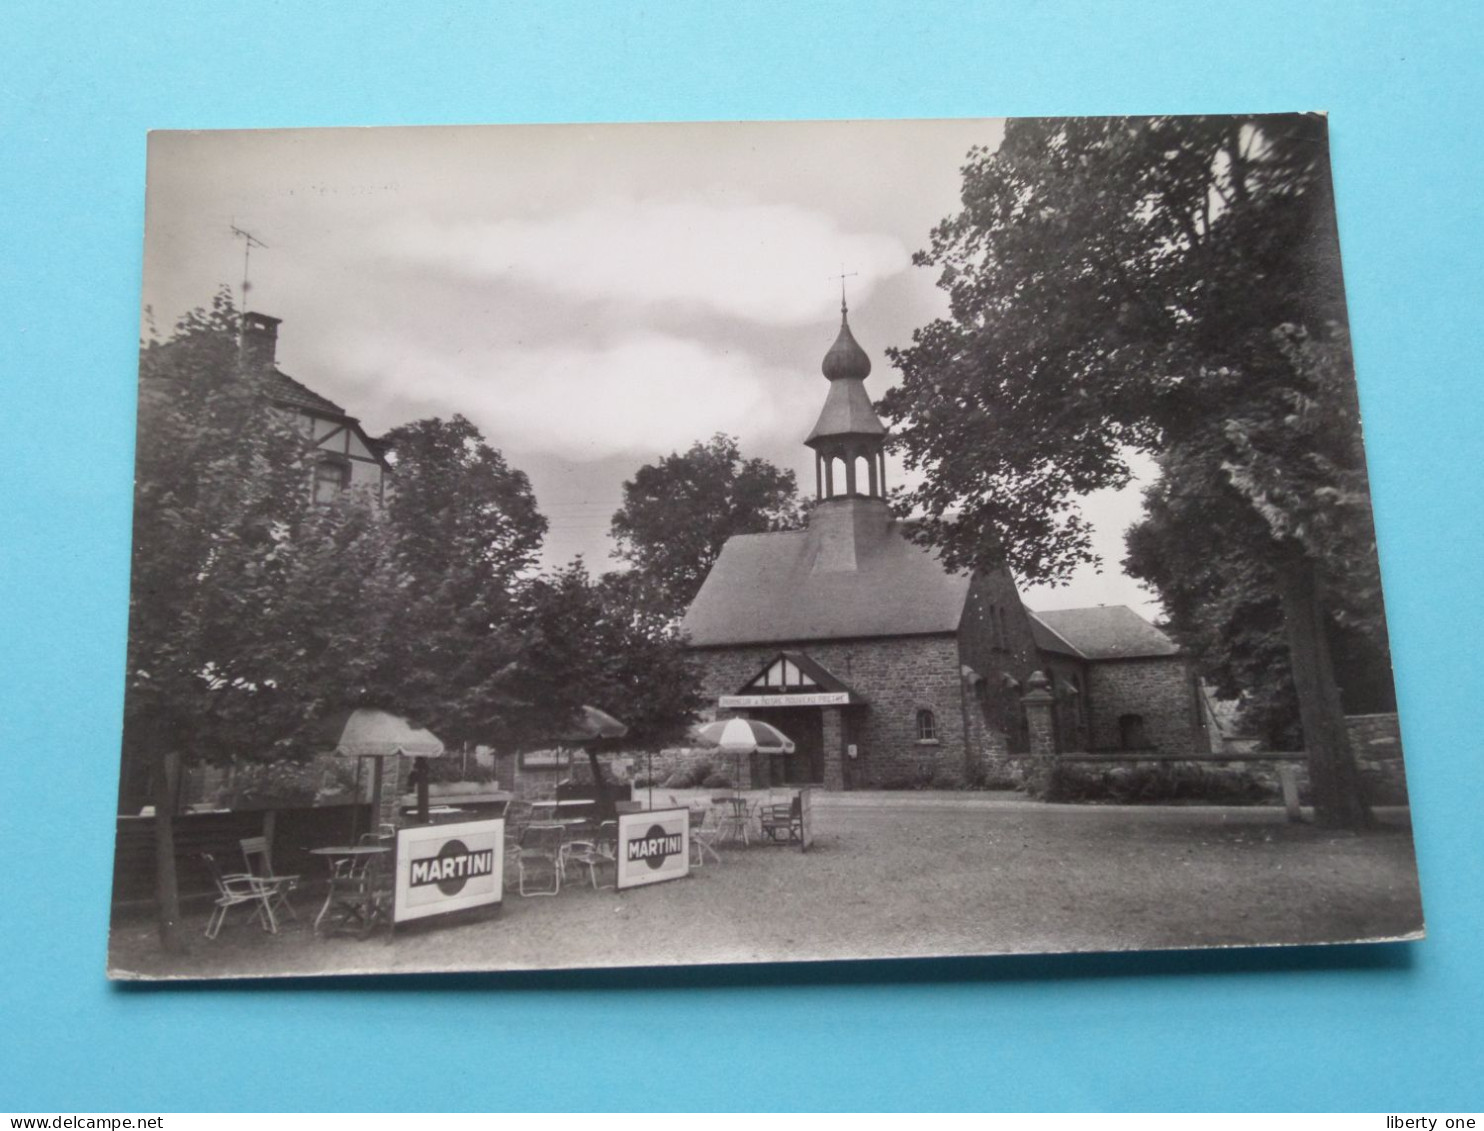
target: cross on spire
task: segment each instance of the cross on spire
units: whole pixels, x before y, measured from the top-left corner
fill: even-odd
[[[841,292],[841,307],[842,319],[846,316],[847,312],[845,285],[844,280],[849,277],[856,277],[858,272],[844,273],[842,264],[842,271],[837,275],[829,278],[838,278],[840,282]]]
[[[267,245],[249,232],[233,224],[228,225],[235,238],[241,238],[244,242],[244,265],[242,287],[242,311],[246,312],[248,303],[250,255],[251,249],[255,247],[267,249]]]

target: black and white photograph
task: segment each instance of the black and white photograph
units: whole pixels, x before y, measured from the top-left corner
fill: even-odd
[[[1364,382],[1352,356],[1325,115],[1298,113],[1203,116],[163,131],[149,135],[129,620],[108,965],[112,979],[153,980],[668,966],[1370,943],[1422,938],[1424,926],[1361,423]]]

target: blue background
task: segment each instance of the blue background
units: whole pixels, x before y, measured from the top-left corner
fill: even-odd
[[[49,1111],[480,1107],[826,1107],[1479,1110],[1484,1104],[1484,916],[1481,912],[1480,591],[1480,205],[1481,15],[1477,3],[1232,3],[598,4],[189,4],[59,2],[9,6],[0,54],[0,361],[5,425],[0,442],[0,609],[4,646],[0,687],[0,907],[0,1108]],[[1036,959],[163,989],[112,988],[103,977],[124,648],[145,136],[147,128],[636,120],[971,116],[1313,109],[1331,112],[1336,185],[1430,936],[1418,945],[1314,951]]]

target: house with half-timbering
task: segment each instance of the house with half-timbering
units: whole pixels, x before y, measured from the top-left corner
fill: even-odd
[[[390,469],[377,442],[366,434],[359,421],[340,406],[281,371],[277,365],[278,329],[282,320],[261,313],[247,312],[241,318],[241,353],[244,366],[265,375],[265,392],[273,408],[288,415],[306,440],[306,461],[310,469],[312,497],[317,504],[328,504],[345,491],[364,488],[379,501],[384,497]]]
[[[852,334],[843,303],[841,327],[821,366],[829,385],[822,412],[805,442],[814,453],[816,502],[804,530],[736,536],[728,540],[684,618],[683,628],[703,671],[703,689],[711,712],[762,718],[781,729],[798,747],[792,755],[753,755],[736,767],[740,785],[820,784],[831,789],[872,788],[971,780],[990,763],[1024,754],[1031,744],[1024,698],[1033,673],[1041,672],[1055,701],[1054,725],[1057,748],[1197,751],[1204,745],[1196,686],[1185,659],[1169,637],[1129,608],[1111,606],[1033,614],[1024,607],[1008,570],[950,572],[934,551],[915,542],[887,504],[885,447],[888,435],[864,387],[872,363]]]

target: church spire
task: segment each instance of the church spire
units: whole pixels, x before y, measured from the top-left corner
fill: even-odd
[[[805,443],[815,451],[818,500],[858,497],[884,499],[884,444],[887,431],[877,416],[863,384],[871,371],[871,360],[851,333],[842,275],[841,324],[836,339],[824,356],[820,369],[830,383],[825,405]]]

